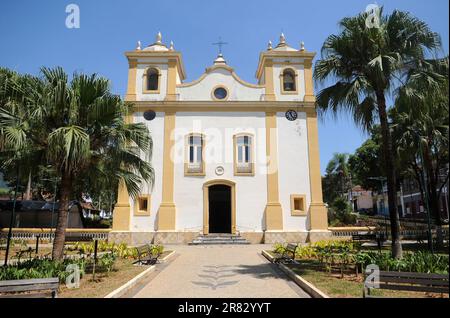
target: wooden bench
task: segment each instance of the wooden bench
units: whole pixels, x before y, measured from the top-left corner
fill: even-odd
[[[369,233],[367,234],[356,234],[352,235],[352,241],[357,242],[366,242],[373,241],[377,242],[377,246],[379,250],[381,250],[382,244],[386,239],[385,239],[384,235],[380,234],[373,233]]]
[[[42,279],[35,279],[13,280],[0,281],[0,298],[56,298],[58,293],[59,285],[59,278],[44,278]]]
[[[93,240],[93,238],[89,236],[77,235],[73,235],[73,234],[71,235],[66,235],[65,239],[65,243],[78,242],[89,242]]]
[[[148,244],[140,246],[139,246],[135,248],[137,252],[137,255],[138,259],[135,263],[148,265],[152,265],[156,263],[157,262],[160,255],[160,253],[157,253],[156,255],[152,253],[151,246]]]
[[[401,291],[428,292],[432,293],[449,294],[449,275],[439,274],[416,273],[412,272],[394,272],[380,271],[379,284],[379,288],[368,287],[364,283],[363,294],[364,299],[373,297],[370,292],[374,289],[394,290]]]
[[[295,258],[295,253],[298,246],[298,244],[290,243],[288,243],[281,257],[275,260],[275,262],[285,261],[290,262],[294,262]]]

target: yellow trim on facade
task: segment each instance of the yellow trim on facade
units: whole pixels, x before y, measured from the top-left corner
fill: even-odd
[[[306,195],[302,194],[291,194],[290,196],[290,200],[291,216],[305,216],[307,215],[306,204]],[[296,209],[295,206],[295,202],[296,200],[300,200],[300,209]]]
[[[151,195],[149,194],[140,194],[134,201],[134,216],[150,216],[151,206]],[[140,203],[141,205],[141,200],[145,200],[143,199],[147,200],[147,208],[145,209],[141,209]]]
[[[187,176],[204,176],[206,175],[205,164],[205,155],[206,139],[204,134],[200,133],[189,133],[189,134],[185,136],[185,154],[184,171],[184,175]],[[202,162],[201,160],[202,167],[202,171],[200,172],[189,172],[188,168],[189,158],[189,137],[191,137],[192,136],[200,136],[202,140]]]
[[[186,83],[177,84],[177,87],[183,88],[186,87],[190,87],[195,85],[199,83],[209,74],[213,71],[217,69],[224,69],[230,72],[231,76],[237,81],[241,84],[247,87],[252,88],[263,88],[266,86],[255,84],[249,83],[241,79],[235,72],[233,68],[227,65],[214,65],[205,69],[207,70],[197,79],[190,82]]]
[[[279,199],[278,172],[277,135],[277,123],[276,112],[266,112],[266,144],[267,166],[267,204],[265,210],[265,229],[270,231],[273,230],[283,230],[283,225],[282,208]]]
[[[135,101],[136,99],[137,93],[136,89],[137,69],[137,60],[131,59],[128,61],[129,63],[128,77],[127,92],[125,97],[125,101]]]
[[[255,139],[253,134],[243,132],[245,133],[239,133],[234,135],[233,138],[233,159],[234,165],[233,163],[234,169],[233,167],[234,175],[237,176],[254,176],[255,174],[255,148],[254,141]],[[237,155],[237,138],[242,136],[249,136],[251,140],[250,147],[250,158],[251,172],[238,172],[237,169],[237,164],[238,160]]]
[[[209,187],[213,185],[228,185],[231,189],[231,233],[236,235],[236,185],[234,181],[223,179],[215,179],[204,183],[203,188],[203,234],[205,235],[209,234]]]
[[[273,101],[276,100],[276,96],[274,90],[274,83],[273,66],[273,62],[269,60],[265,63],[264,67],[265,85],[265,100],[269,101]]]
[[[174,164],[172,156],[172,152],[174,148],[175,141],[172,135],[174,133],[175,125],[175,112],[166,112],[164,118],[164,139],[163,162],[162,194],[162,201],[158,210],[157,225],[157,230],[175,230],[176,224],[176,207],[173,201],[174,193]]]
[[[285,68],[281,69],[279,77],[280,77],[280,93],[283,95],[294,95],[298,94],[299,90],[298,83],[298,74],[295,69],[294,69],[291,67],[283,67]],[[284,72],[287,70],[289,70],[293,72],[294,76],[295,86],[295,90],[293,91],[285,91],[284,88]]]
[[[319,146],[318,137],[317,114],[313,115],[308,115],[306,120],[307,122],[307,132],[309,165],[311,200],[309,211],[309,230],[328,230],[327,210],[322,197],[322,188],[320,166]]]
[[[173,59],[170,59],[168,63],[167,80],[167,89],[166,100],[175,100],[177,99],[176,90],[176,83],[177,65],[177,61]]]
[[[304,66],[304,72],[305,92],[304,101],[307,102],[315,102],[316,99],[315,99],[313,83],[312,60],[308,60],[310,61],[305,61]]]
[[[134,107],[134,112],[142,112],[148,110],[153,110],[156,112],[212,112],[284,112],[290,109],[295,109],[299,112],[304,112],[308,114],[315,114],[315,103],[311,102],[291,101],[137,101],[133,103]]]
[[[161,80],[162,74],[160,68],[151,64],[149,64],[149,65],[144,71],[142,78],[142,93],[145,94],[159,94],[160,92]],[[155,69],[158,73],[158,88],[155,90],[148,90],[147,87],[147,73],[149,69]]]
[[[163,51],[165,52],[157,51],[151,51],[140,50],[136,51],[131,51],[125,52],[125,56],[130,60],[141,60],[137,63],[147,65],[146,59],[149,58],[153,59],[156,58],[168,59],[175,60],[178,66],[177,71],[181,80],[183,80],[186,78],[186,74],[184,66],[182,59],[181,53],[176,51]],[[161,63],[164,64],[166,63]]]

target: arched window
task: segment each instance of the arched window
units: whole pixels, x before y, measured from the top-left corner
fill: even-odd
[[[253,150],[252,146],[253,140],[252,136],[248,134],[241,134],[235,136],[235,175],[253,175]]]
[[[290,92],[296,91],[296,85],[295,76],[296,76],[295,72],[291,69],[287,69],[283,71],[283,84],[282,82],[283,87],[283,91]]]
[[[149,91],[157,91],[159,88],[159,73],[158,69],[154,68],[149,68],[146,72],[146,90]]]

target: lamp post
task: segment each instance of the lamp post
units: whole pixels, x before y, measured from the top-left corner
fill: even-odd
[[[385,177],[369,177],[368,179],[372,180],[376,180],[381,182],[381,189],[382,201],[381,201],[383,209],[383,214],[385,218],[385,223],[386,239],[388,236],[388,232],[385,209],[384,198],[384,181],[388,179]]]

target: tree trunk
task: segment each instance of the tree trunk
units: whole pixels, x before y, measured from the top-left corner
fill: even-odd
[[[437,239],[436,241],[438,249],[443,246],[443,237],[441,227],[442,225],[440,211],[440,202],[438,194],[438,184],[435,172],[433,165],[433,161],[428,144],[426,144],[424,148],[424,161],[425,169],[427,177],[426,182],[426,187],[428,190],[428,204],[431,211],[427,211],[429,214],[430,218],[433,217],[437,228]]]
[[[28,177],[27,187],[26,189],[25,196],[25,200],[32,200],[32,194],[31,185],[32,175],[30,170]]]
[[[378,109],[380,121],[382,140],[383,157],[384,159],[386,172],[388,193],[388,200],[390,220],[392,247],[392,257],[397,259],[402,258],[402,247],[400,239],[400,226],[397,202],[396,179],[394,164],[394,159],[392,145],[391,135],[389,130],[385,97],[383,92],[378,92],[377,97]]]
[[[55,238],[53,243],[52,258],[55,260],[63,260],[64,251],[65,233],[67,227],[68,213],[69,203],[71,191],[72,183],[72,179],[70,173],[66,172],[63,172],[61,181],[61,185],[59,201],[59,207],[57,223],[55,234]]]

